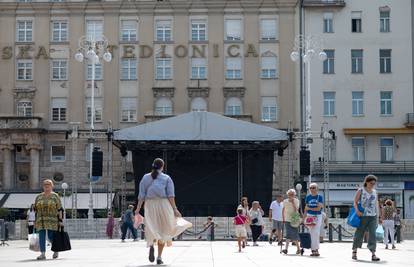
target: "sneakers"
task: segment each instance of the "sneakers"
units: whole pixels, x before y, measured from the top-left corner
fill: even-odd
[[[387,246],[386,244],[385,249],[388,249],[388,245]]]
[[[255,242],[253,242],[253,246],[260,246]]]
[[[392,249],[396,249],[396,246],[394,245],[392,245]]]
[[[59,254],[58,252],[54,252],[52,257],[54,258],[52,259],[57,259]]]
[[[165,263],[163,262],[161,257],[157,257],[157,265],[160,265]]]
[[[149,252],[149,260],[151,263],[155,261],[154,251],[154,247],[152,246],[151,245]]]
[[[372,261],[376,262],[381,260],[379,259],[381,258],[378,258],[374,253],[372,256]]]
[[[46,260],[45,253],[41,253],[41,255],[37,257],[37,260]]]
[[[138,240],[138,238],[136,238],[132,240],[134,241],[132,242],[137,242]]]

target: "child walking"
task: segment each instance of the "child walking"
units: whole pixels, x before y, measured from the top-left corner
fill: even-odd
[[[237,215],[234,217],[233,222],[234,226],[235,224],[235,231],[238,243],[239,250],[237,251],[241,252],[242,251],[241,249],[245,247],[246,237],[247,239],[247,233],[245,225],[246,225],[248,221],[247,216],[243,215],[243,210],[242,208],[238,208],[237,211]]]

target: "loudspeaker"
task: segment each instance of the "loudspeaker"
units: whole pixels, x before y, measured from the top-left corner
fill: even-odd
[[[308,150],[301,150],[300,153],[300,175],[305,176],[311,175],[310,174],[310,151]]]

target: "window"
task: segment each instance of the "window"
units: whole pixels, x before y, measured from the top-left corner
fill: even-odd
[[[225,114],[226,115],[234,115],[232,116],[242,115],[242,103],[240,99],[236,97],[231,97],[226,101]]]
[[[205,99],[201,97],[196,97],[192,99],[191,104],[191,111],[207,111],[207,103]]]
[[[333,13],[324,13],[323,24],[323,32],[326,33],[333,33]]]
[[[323,115],[326,116],[334,116],[335,114],[335,92],[323,92],[324,104],[324,111]]]
[[[227,19],[225,22],[225,31],[226,37],[225,35],[225,40],[242,40],[242,24],[241,26],[242,20],[240,19]]]
[[[63,42],[68,40],[68,23],[65,21],[53,21],[52,24],[52,41],[55,42]]]
[[[33,111],[32,102],[30,101],[24,100],[17,102],[17,116],[27,117],[31,117],[33,113]]]
[[[351,73],[355,73],[353,74],[359,73],[363,73],[363,50],[361,49],[354,49],[352,50],[351,51]]]
[[[390,91],[383,91],[381,92],[380,93],[380,114],[383,115],[392,115],[392,92]]]
[[[207,35],[206,26],[206,22],[203,20],[192,20],[191,23],[191,40],[194,41],[202,41],[207,40],[206,33]]]
[[[205,79],[207,78],[207,74],[206,59],[204,58],[191,58],[191,79]]]
[[[157,58],[156,61],[156,79],[159,80],[164,80],[171,79],[172,75],[171,71],[171,59],[169,58]]]
[[[261,40],[276,40],[277,38],[277,33],[276,26],[277,28],[277,23],[276,19],[261,19],[260,24],[261,36]]]
[[[102,40],[103,32],[103,21],[101,20],[87,20],[86,23],[86,35],[89,41],[98,41]]]
[[[351,12],[352,22],[352,32],[357,33],[363,32],[362,31],[362,12],[358,11],[356,12]]]
[[[261,60],[261,78],[268,79],[275,79],[276,77],[276,57],[262,57]]]
[[[156,21],[156,41],[171,41],[172,39],[171,33],[172,35],[171,28],[171,21],[169,20],[159,20],[161,21]]]
[[[17,80],[32,80],[32,61],[30,60],[17,60]]]
[[[381,49],[379,50],[380,60],[380,73],[391,73],[391,49]]]
[[[323,73],[326,74],[334,74],[334,70],[335,54],[335,50],[324,50],[327,56],[326,60],[323,63]]]
[[[121,121],[124,122],[136,122],[137,120],[137,99],[134,97],[124,97],[126,98],[121,98]]]
[[[124,80],[136,80],[137,78],[137,60],[135,59],[127,59],[125,58],[121,60],[121,79]]]
[[[31,20],[18,20],[17,22],[16,37],[16,41],[19,42],[32,42],[33,40],[33,24]]]
[[[162,116],[164,116],[173,115],[172,104],[172,102],[170,98],[165,97],[161,97],[159,98],[158,98],[155,104],[155,115]]]
[[[382,162],[393,161],[394,159],[394,138],[390,137],[381,137],[380,140],[380,154],[381,160]]]
[[[365,161],[365,138],[363,137],[353,137],[352,140],[353,159],[355,161]]]
[[[380,9],[380,32],[390,32],[390,11],[381,11]]]
[[[51,146],[51,162],[61,162],[65,161],[65,146]]]
[[[363,110],[364,104],[363,106],[364,97],[364,93],[361,91],[353,91],[352,94],[352,116],[362,116],[364,113],[364,108]]]
[[[67,80],[67,60],[52,60],[52,80]]]
[[[67,101],[67,99],[65,98],[52,98],[51,105],[51,117],[53,122],[66,121]]]
[[[30,156],[30,150],[26,149],[26,145],[15,145],[15,148],[16,162],[29,162],[31,161]]]
[[[95,64],[95,80],[102,80],[102,65],[100,64]],[[87,64],[87,80],[92,80],[92,64]]]
[[[102,99],[100,98],[95,98],[94,101],[94,106],[95,112],[94,121],[97,122],[101,122],[102,120]],[[88,97],[86,100],[86,121],[89,122],[90,122],[91,118],[92,110],[91,98]]]
[[[136,20],[122,20],[121,23],[121,35],[120,37],[121,41],[136,41],[137,39],[137,31],[136,27],[137,25]]]
[[[241,58],[226,58],[226,79],[241,79]]]
[[[277,121],[277,108],[276,97],[262,97],[262,121],[265,122],[272,122]]]

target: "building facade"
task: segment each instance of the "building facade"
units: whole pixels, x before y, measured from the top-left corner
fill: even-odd
[[[296,0],[262,1],[211,1],[181,0],[159,1],[151,0],[117,1],[1,1],[0,2],[0,158],[1,192],[19,191],[32,192],[39,190],[40,181],[45,177],[52,177],[58,185],[64,181],[80,190],[87,190],[89,167],[88,134],[92,112],[94,115],[97,143],[104,153],[104,178],[94,185],[95,190],[107,191],[110,176],[106,160],[112,147],[107,141],[105,133],[109,127],[119,129],[195,110],[205,110],[277,128],[287,128],[290,120],[297,129],[296,90],[294,63],[290,61],[289,55],[295,35],[295,22]],[[82,36],[99,41],[104,35],[108,43],[108,50],[112,55],[112,61],[108,63],[102,60],[96,65],[94,89],[91,83],[92,65],[74,60]],[[121,178],[124,168],[119,151],[114,149],[112,170],[114,190],[125,189],[133,192],[133,181],[126,177],[126,181]],[[127,155],[126,170],[132,171],[130,159]],[[94,112],[91,107],[91,91],[94,90]],[[279,180],[274,187],[282,188]]]
[[[379,177],[378,190],[382,198],[392,198],[398,207],[404,208],[404,189],[406,182],[413,181],[414,161],[413,86],[412,25],[406,22],[412,19],[412,2],[408,0],[396,1],[360,1],[356,0],[336,1],[308,1],[304,0],[305,19],[305,34],[321,37],[327,58],[324,62],[311,61],[311,92],[313,130],[318,132],[324,121],[336,134],[336,140],[331,140],[329,145],[330,179],[331,194],[329,194],[332,205],[343,206],[351,203],[355,188],[367,173],[373,173]],[[322,160],[324,156],[322,142],[319,138],[312,146],[313,173],[318,182],[323,180]],[[407,217],[414,217],[405,208]]]

